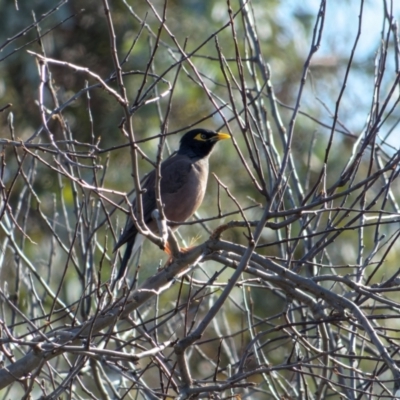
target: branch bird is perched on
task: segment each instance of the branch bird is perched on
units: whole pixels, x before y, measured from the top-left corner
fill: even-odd
[[[209,156],[218,140],[230,139],[230,135],[199,128],[188,132],[180,139],[180,147],[176,154],[165,160],[161,165],[161,171],[160,192],[166,218],[170,221],[183,222],[193,215],[203,200],[207,185],[209,165]],[[136,253],[143,241],[143,236],[139,234],[132,220],[131,220],[115,246],[114,251],[123,245],[127,244],[117,277],[117,281],[125,276],[126,270],[130,257]],[[156,169],[149,173],[142,186],[144,192],[142,196],[143,212],[143,220],[152,232],[158,232],[157,222],[152,217],[152,212],[157,208],[156,201]],[[133,212],[136,213],[136,200],[133,200]],[[178,226],[171,226],[173,230]]]

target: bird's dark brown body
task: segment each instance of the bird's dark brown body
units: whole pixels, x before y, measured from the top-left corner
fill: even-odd
[[[209,169],[209,156],[214,146],[217,141],[229,138],[228,134],[222,134],[203,129],[196,129],[188,132],[182,137],[180,147],[177,153],[163,162],[161,168],[160,192],[166,218],[170,221],[179,223],[185,221],[193,215],[202,202],[206,191]],[[141,188],[145,189],[142,199],[144,220],[149,229],[157,233],[157,223],[152,219],[151,214],[156,208],[156,171],[154,170],[147,176]],[[125,274],[126,268],[131,255],[136,253],[141,244],[138,239],[138,231],[131,220],[116,245],[115,250],[126,243],[127,245],[117,278],[122,278]],[[133,211],[136,212],[136,199],[133,203]],[[172,224],[172,228],[177,227]]]

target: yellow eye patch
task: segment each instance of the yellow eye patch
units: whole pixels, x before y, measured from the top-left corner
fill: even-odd
[[[193,138],[196,140],[203,141],[207,141],[208,139],[207,135],[206,135],[203,133],[199,133]]]

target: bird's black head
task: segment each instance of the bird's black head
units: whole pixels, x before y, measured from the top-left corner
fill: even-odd
[[[177,153],[181,155],[186,155],[192,158],[201,158],[209,155],[217,141],[226,139],[230,139],[230,135],[223,133],[219,133],[211,130],[198,128],[187,132],[180,140],[180,147]]]

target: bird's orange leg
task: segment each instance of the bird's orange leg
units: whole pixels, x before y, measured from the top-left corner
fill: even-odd
[[[163,269],[167,267],[173,262],[174,258],[169,243],[167,242],[164,248],[164,252],[168,254],[169,257],[163,268]],[[199,239],[199,237],[194,237],[196,238],[192,238],[188,247],[180,247],[179,250],[180,253],[185,253],[189,251],[194,247],[196,243]]]

